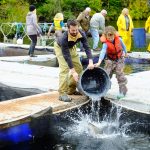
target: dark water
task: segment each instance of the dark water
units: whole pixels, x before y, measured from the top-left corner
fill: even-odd
[[[33,95],[41,93],[43,93],[43,91],[36,89],[29,89],[21,88],[23,89],[15,87],[10,87],[0,83],[0,102],[3,101],[9,100],[13,98],[13,99],[26,96]]]
[[[132,73],[136,73],[144,71],[149,71],[150,69],[150,65],[148,64],[138,64],[134,63],[132,64],[128,65],[130,64],[126,64],[124,70],[125,74],[127,74],[127,75]]]
[[[51,117],[49,127],[47,130],[47,135],[42,137],[43,138],[38,138],[34,137],[30,142],[26,142],[10,146],[5,147],[4,149],[15,150],[34,150],[32,149],[41,150],[150,150],[150,140],[149,133],[150,135],[150,130],[146,131],[145,125],[141,125],[140,119],[138,119],[137,114],[131,113],[127,111],[127,112],[121,108],[116,108],[115,106],[111,106],[103,104],[100,104],[101,107],[100,114],[93,114],[91,110],[87,107],[83,109],[77,110]],[[147,120],[150,119],[150,115],[144,122],[144,119],[142,121],[146,124]],[[142,115],[138,115],[143,118],[145,118]],[[108,106],[107,111],[105,110]],[[99,117],[99,120],[96,119]]]

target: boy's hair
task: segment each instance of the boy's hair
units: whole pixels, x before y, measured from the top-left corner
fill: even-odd
[[[108,26],[106,27],[105,28],[104,32],[105,36],[106,34],[111,32],[111,33],[115,34],[116,33],[116,29],[112,26]]]
[[[67,27],[70,28],[70,26],[77,26],[78,24],[77,20],[75,19],[68,19],[67,23]]]

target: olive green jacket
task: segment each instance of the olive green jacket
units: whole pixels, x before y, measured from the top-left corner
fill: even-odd
[[[77,20],[79,24],[79,26],[82,26],[80,27],[84,30],[83,31],[87,32],[89,30],[90,26],[90,21],[91,17],[90,16],[86,16],[84,12],[85,11],[81,12],[77,18]]]

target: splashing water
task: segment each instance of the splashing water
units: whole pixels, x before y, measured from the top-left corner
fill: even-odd
[[[105,115],[101,121],[99,120],[100,116],[98,112],[100,108],[100,103],[97,104],[97,107],[95,107],[96,103],[92,101],[92,105],[91,112],[90,114],[83,114],[80,110],[78,113],[78,119],[74,118],[70,118],[73,122],[73,124],[64,130],[62,137],[66,140],[73,145],[77,145],[76,146],[75,150],[110,150],[111,147],[111,150],[128,150],[126,149],[134,150],[133,147],[136,147],[136,150],[142,150],[141,147],[146,148],[143,150],[148,150],[149,147],[150,149],[150,145],[148,144],[149,138],[146,136],[141,135],[143,134],[130,135],[126,134],[130,129],[129,127],[135,123],[129,122],[127,122],[122,125],[120,125],[120,117],[123,115],[121,107],[117,107],[113,106],[112,107],[109,114]],[[141,138],[141,141],[145,141],[142,146],[134,141],[138,136]],[[135,146],[132,142],[133,140],[135,144]]]

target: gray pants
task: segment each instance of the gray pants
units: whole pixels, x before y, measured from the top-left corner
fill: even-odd
[[[119,88],[119,92],[122,94],[126,95],[127,91],[127,86],[126,88],[127,80],[127,79],[124,74],[124,58],[121,58],[117,61],[113,61],[109,59],[106,59],[105,62],[105,66],[104,68],[106,72],[107,72],[110,77],[110,79],[115,72],[116,76],[118,82]]]

